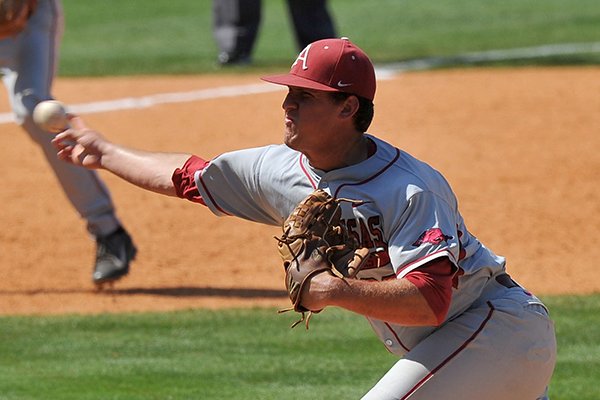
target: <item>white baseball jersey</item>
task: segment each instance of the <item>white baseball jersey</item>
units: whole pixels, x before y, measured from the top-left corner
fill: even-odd
[[[206,205],[217,215],[231,215],[266,224],[280,225],[302,199],[319,187],[335,197],[362,200],[361,204],[342,203],[342,219],[349,231],[363,246],[377,251],[359,274],[359,278],[391,279],[404,277],[411,271],[438,257],[447,257],[458,267],[449,310],[443,323],[436,327],[408,327],[369,318],[372,328],[389,351],[404,357],[365,395],[364,399],[430,399],[435,398],[490,399],[522,398],[543,399],[555,362],[556,346],[552,324],[545,308],[537,298],[516,285],[503,285],[497,278],[504,274],[505,260],[481,244],[467,229],[458,209],[456,198],[446,180],[433,168],[374,136],[366,135],[376,146],[375,154],[359,164],[327,172],[313,168],[304,155],[282,144],[225,153],[212,160],[194,175],[195,184]]]
[[[302,199],[316,188],[324,189],[333,196],[366,201],[361,206],[354,206],[349,203],[342,203],[342,219],[351,234],[355,235],[363,246],[373,249],[381,249],[360,274],[360,278],[375,277],[379,279],[393,275],[401,278],[414,269],[438,257],[447,256],[461,269],[461,282],[482,272],[489,278],[504,269],[504,259],[494,254],[469,233],[458,210],[457,201],[447,181],[434,169],[408,154],[373,136],[368,136],[376,145],[377,149],[374,155],[358,164],[328,172],[317,170],[311,167],[306,157],[284,145],[275,145],[226,153],[216,158],[203,170],[197,172],[195,178],[197,186],[208,207],[217,215],[231,215],[262,223],[280,225]],[[374,329],[390,351],[400,355],[412,347],[434,328],[407,328],[370,319]],[[452,305],[448,318],[464,310],[481,292],[483,285],[459,285],[459,290],[454,290]]]

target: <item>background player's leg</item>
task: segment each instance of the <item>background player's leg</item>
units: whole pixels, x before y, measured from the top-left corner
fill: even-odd
[[[38,128],[32,120],[33,110],[39,101],[51,98],[51,88],[56,66],[59,40],[62,33],[62,19],[60,9],[48,9],[53,5],[53,1],[40,2],[40,8],[33,16],[25,31],[17,37],[17,48],[14,69],[4,80],[10,96],[11,104],[18,121],[31,137],[41,148],[44,154],[69,200],[82,217],[86,219],[90,233],[94,235],[106,235],[116,230],[119,226],[119,222],[114,215],[114,208],[107,189],[94,172],[72,166],[60,161],[56,156],[56,151],[51,143],[52,135]]]
[[[97,252],[94,267],[93,280],[97,283],[118,279],[129,272],[129,263],[135,256],[136,249],[129,236],[122,228],[116,216],[113,204],[107,189],[95,172],[72,166],[59,160],[51,143],[52,135],[38,128],[32,120],[32,114],[35,107],[40,101],[51,98],[51,89],[57,62],[59,41],[61,37],[63,24],[61,4],[58,0],[42,0],[25,28],[15,39],[2,43],[6,48],[10,48],[12,57],[5,69],[3,79],[8,91],[11,104],[17,120],[30,136],[40,147],[68,199],[77,211],[87,222],[87,229],[97,240]]]
[[[332,38],[336,37],[336,32],[333,20],[327,8],[326,0],[288,0],[288,5],[290,14],[294,28],[296,40],[300,50],[314,41],[327,38]]]
[[[218,60],[221,64],[242,64],[251,62],[252,53],[259,28],[261,19],[261,0],[214,0],[213,5],[213,32],[217,45],[219,51]]]

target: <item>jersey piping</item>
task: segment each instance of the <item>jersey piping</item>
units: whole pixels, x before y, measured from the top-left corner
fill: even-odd
[[[422,265],[428,262],[440,257],[447,256],[458,269],[459,267],[454,255],[446,248],[432,253],[413,261],[403,265],[396,273],[396,276],[399,278],[403,276]]]
[[[402,342],[402,341],[399,336],[388,322],[384,322],[384,324],[389,330],[395,338],[400,346],[407,352],[411,350]]]
[[[204,170],[198,170],[195,174],[195,180],[199,182],[202,186],[203,190],[206,194],[208,196],[208,200],[216,209],[219,212],[224,215],[230,216],[233,214],[228,213],[217,204],[208,188],[205,183],[202,176],[202,171]]]
[[[298,161],[301,169],[308,179],[313,189],[316,189],[317,188],[317,184],[314,179],[310,176],[310,173],[306,168],[303,161],[304,160],[304,156],[301,152]]]
[[[450,355],[434,368],[423,378],[406,393],[400,400],[404,400],[409,398],[426,382],[438,371],[447,364],[470,344],[481,332],[485,327],[491,318],[495,310],[493,306],[490,302],[486,302],[490,309],[486,317],[474,333],[457,349]]]
[[[351,183],[344,183],[339,186],[335,191],[335,193],[333,197],[337,197],[338,193],[343,187],[350,186],[358,186],[366,183],[376,178],[381,175],[386,171],[392,166],[393,166],[400,156],[400,152],[398,148],[396,148],[396,154],[394,158],[385,166],[375,174],[359,182]]]

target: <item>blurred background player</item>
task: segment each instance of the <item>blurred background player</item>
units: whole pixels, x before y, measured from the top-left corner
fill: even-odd
[[[41,148],[68,199],[77,211],[87,222],[87,230],[95,238],[97,246],[92,278],[95,284],[100,285],[120,279],[129,272],[129,265],[136,255],[136,249],[130,237],[115,214],[115,210],[108,190],[95,172],[71,166],[57,159],[55,150],[51,143],[53,135],[41,129],[33,122],[32,115],[34,108],[40,101],[52,99],[51,88],[57,65],[59,44],[62,36],[64,21],[61,0],[38,0],[30,2],[30,10],[25,14],[26,24],[22,29],[16,32],[4,32],[4,36],[0,36],[0,73],[8,93],[11,106],[17,122]],[[5,31],[6,24],[0,30]]]
[[[251,63],[253,50],[256,40],[261,20],[262,0],[213,0],[213,11],[214,35],[219,51],[218,60],[221,65],[242,65]],[[294,31],[298,49],[302,49],[312,42],[321,39],[337,37],[334,22],[327,8],[327,0],[287,0],[288,8]]]

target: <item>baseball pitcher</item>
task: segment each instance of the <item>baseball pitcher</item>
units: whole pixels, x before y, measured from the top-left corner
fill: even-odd
[[[282,105],[284,113],[283,144],[228,152],[210,160],[189,154],[170,154],[141,151],[117,145],[87,127],[79,117],[72,120],[73,128],[58,135],[54,141],[61,160],[91,168],[103,168],[145,189],[203,204],[218,216],[233,216],[283,228],[275,243],[282,257],[292,307],[308,327],[309,316],[333,305],[365,316],[386,350],[397,355],[400,360],[362,397],[367,400],[430,399],[545,399],[556,358],[555,332],[544,303],[509,276],[504,258],[491,251],[470,232],[460,212],[455,194],[444,177],[429,165],[367,131],[373,117],[376,86],[374,68],[367,55],[347,38],[319,40],[303,49],[287,74],[264,77],[266,81],[289,87]]]

